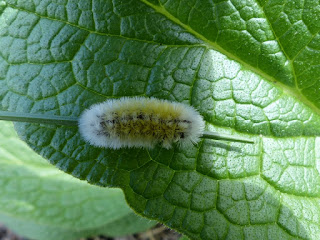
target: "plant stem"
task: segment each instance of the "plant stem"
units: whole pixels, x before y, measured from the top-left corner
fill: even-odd
[[[0,120],[12,121],[19,122],[26,122],[44,124],[66,125],[69,126],[77,126],[78,124],[78,118],[74,117],[68,117],[52,115],[39,114],[21,113],[16,112],[0,111]]]
[[[237,142],[248,143],[252,144],[256,143],[254,141],[249,139],[236,136],[234,136],[226,134],[222,134],[214,132],[211,132],[205,131],[201,137],[204,138],[210,139],[221,140]]]
[[[77,126],[78,124],[78,118],[76,117],[59,116],[53,115],[38,114],[22,113],[16,112],[0,111],[0,120],[12,121],[19,122],[26,122],[44,124],[66,125],[67,126]],[[222,134],[214,132],[211,132],[205,131],[201,137],[203,138],[229,141],[247,143],[254,144],[254,141],[246,138],[238,137],[226,134]]]

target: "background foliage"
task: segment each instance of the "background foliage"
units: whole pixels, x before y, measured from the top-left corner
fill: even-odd
[[[156,224],[154,221],[150,221],[137,216],[131,211],[125,201],[121,190],[117,189],[106,189],[90,185],[83,181],[78,180],[60,171],[48,163],[42,158],[35,153],[24,143],[19,139],[15,132],[11,123],[4,122],[0,122],[0,167],[1,171],[0,178],[0,187],[1,191],[0,200],[0,221],[4,223],[16,232],[31,239],[48,240],[53,240],[62,239],[67,240],[78,239],[82,237],[103,234],[110,236],[121,236],[146,230]]]

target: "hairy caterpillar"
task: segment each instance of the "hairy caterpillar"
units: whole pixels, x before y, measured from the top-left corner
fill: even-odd
[[[205,123],[202,117],[193,107],[180,103],[167,101],[154,98],[134,97],[132,98],[124,97],[119,99],[111,99],[99,104],[95,104],[83,112],[79,119],[79,130],[84,139],[94,146],[116,149],[124,147],[137,147],[152,148],[157,144],[161,144],[163,148],[170,149],[175,142],[179,146],[185,146],[198,143],[201,137],[220,139],[252,143],[252,141],[244,139],[225,136],[208,132],[204,132]]]
[[[160,143],[165,148],[170,149],[175,142],[180,146],[184,146],[198,143],[201,138],[248,143],[252,144],[255,142],[246,138],[213,132],[204,131],[205,124],[203,118],[193,107],[180,103],[173,102],[152,98],[135,97],[133,98],[124,97],[119,99],[114,99],[108,100],[102,103],[93,105],[82,113],[81,117],[63,116],[14,112],[0,111],[0,120],[35,123],[74,126],[78,126],[80,132],[84,139],[94,146],[112,148],[117,149],[123,147],[140,147],[151,148]]]

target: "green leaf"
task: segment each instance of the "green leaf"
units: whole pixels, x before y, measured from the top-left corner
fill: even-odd
[[[189,240],[189,238],[185,236],[181,236],[183,237],[179,238],[179,240]]]
[[[0,180],[0,221],[3,222],[16,232],[29,238],[42,240],[45,239],[51,240],[62,239],[68,240],[75,239],[86,236],[92,236],[100,234],[104,234],[110,236],[120,236],[145,230],[154,225],[155,223],[151,221],[142,219],[134,214],[127,205],[120,189],[105,189],[95,186],[90,185],[85,182],[76,179],[56,169],[28,148],[25,143],[18,139],[11,123],[0,122],[0,167],[1,171]]]
[[[189,0],[120,0],[44,1],[8,0],[2,2],[0,22],[0,95],[2,110],[78,117],[84,109],[95,103],[123,96],[149,96],[181,102],[195,106],[204,117],[210,130],[256,139],[255,145],[204,140],[195,148],[166,150],[158,147],[150,151],[139,149],[110,150],[92,147],[81,139],[77,128],[23,123],[16,124],[16,129],[22,139],[53,164],[68,173],[97,185],[122,188],[131,207],[140,214],[152,219],[156,219],[194,239],[319,239],[320,233],[319,201],[320,189],[319,160],[320,110],[320,34],[320,6],[317,1],[251,0],[247,1]]]

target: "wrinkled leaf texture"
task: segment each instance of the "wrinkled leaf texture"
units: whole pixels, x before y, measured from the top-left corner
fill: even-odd
[[[206,120],[208,129],[251,138],[257,141],[255,145],[204,140],[195,148],[166,150],[158,147],[151,151],[140,149],[125,149],[119,150],[101,149],[90,146],[81,139],[77,128],[34,124],[15,124],[19,135],[36,151],[65,172],[94,184],[122,188],[131,207],[141,215],[160,221],[194,239],[320,239],[320,182],[319,167],[320,96],[320,3],[314,0],[296,1],[272,0],[112,0],[65,0],[47,1],[8,0],[1,2],[0,31],[0,92],[2,109],[11,111],[76,116],[92,104],[120,96],[151,96],[189,104],[197,108]]]

